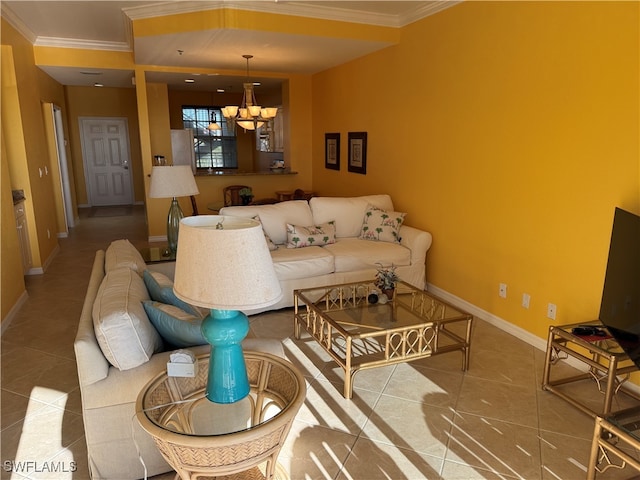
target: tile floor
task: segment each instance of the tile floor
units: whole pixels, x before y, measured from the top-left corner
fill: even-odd
[[[353,400],[343,399],[340,375],[323,352],[310,341],[293,341],[290,309],[251,317],[251,335],[283,339],[288,358],[304,372],[308,382],[307,399],[295,422],[279,460],[293,480],[304,479],[580,479],[585,477],[593,420],[540,388],[544,353],[482,321],[475,322],[469,372],[460,372],[460,354],[453,353],[418,362],[362,372],[356,375]],[[73,350],[73,341],[94,253],[108,246],[112,239],[127,238],[138,247],[147,245],[143,207],[134,207],[132,215],[116,217],[89,216],[89,208],[67,238],[60,240],[60,250],[44,275],[26,277],[29,298],[2,337],[1,354],[2,388],[1,406],[2,479],[87,479],[88,475],[79,393]],[[628,467],[598,475],[599,479],[630,478],[637,474]],[[602,398],[591,382],[577,387],[589,401],[602,402]],[[173,477],[167,473],[155,480]],[[22,471],[10,471],[12,465]]]

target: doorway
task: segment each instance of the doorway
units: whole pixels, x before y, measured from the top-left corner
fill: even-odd
[[[88,200],[91,206],[129,205],[133,203],[133,189],[130,168],[130,161],[129,140],[127,119],[118,117],[79,117],[83,158]]]

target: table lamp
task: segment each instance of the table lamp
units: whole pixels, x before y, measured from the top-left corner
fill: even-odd
[[[153,166],[151,176],[149,195],[150,198],[172,198],[167,220],[167,236],[169,249],[172,253],[176,253],[177,248],[179,224],[184,215],[176,197],[197,195],[199,192],[191,167],[187,165],[178,165],[176,166]]]
[[[212,346],[206,391],[208,400],[217,403],[233,403],[247,396],[250,389],[241,343],[249,331],[248,317],[240,311],[261,308],[274,304],[283,297],[260,222],[248,218],[212,215],[185,217],[180,224],[180,239],[176,256],[174,291],[177,297],[190,304],[211,309],[210,313],[202,322],[202,334]]]

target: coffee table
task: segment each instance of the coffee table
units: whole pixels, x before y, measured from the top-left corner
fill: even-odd
[[[352,398],[353,376],[362,370],[411,361],[459,350],[462,354],[462,371],[468,369],[473,316],[429,293],[404,282],[397,283],[393,300],[387,304],[370,303],[368,296],[377,290],[373,282],[357,282],[294,290],[294,336],[299,339],[304,328],[344,371],[344,398]]]

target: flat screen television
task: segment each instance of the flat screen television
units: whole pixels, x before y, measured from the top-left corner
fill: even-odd
[[[640,216],[634,214],[616,207],[615,211],[607,265],[599,315],[599,319],[629,357],[640,369]]]

